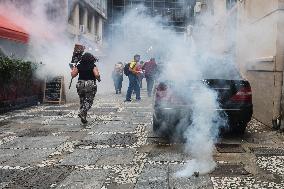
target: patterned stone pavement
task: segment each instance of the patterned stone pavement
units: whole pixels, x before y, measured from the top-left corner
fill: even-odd
[[[284,135],[266,127],[254,119],[250,123],[247,132],[243,137],[231,136],[225,136],[217,143],[214,157],[218,164],[216,170],[209,174],[197,177],[183,178],[176,178],[175,173],[183,167],[186,161],[190,159],[190,154],[184,153],[182,144],[170,144],[165,139],[157,137],[152,131],[151,119],[152,115],[152,100],[147,97],[144,90],[142,94],[143,101],[139,102],[124,103],[121,95],[116,96],[111,94],[98,96],[90,113],[88,125],[82,125],[77,116],[78,104],[74,103],[63,105],[44,105],[11,112],[0,116],[0,188],[54,188],[59,189],[96,188],[101,189],[105,188],[140,189],[154,188],[159,189],[169,188],[173,189],[192,188],[258,188],[284,188]]]

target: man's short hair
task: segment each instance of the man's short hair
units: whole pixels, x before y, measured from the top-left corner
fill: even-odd
[[[139,57],[141,56],[137,54],[133,56],[135,57],[133,58],[137,57]]]

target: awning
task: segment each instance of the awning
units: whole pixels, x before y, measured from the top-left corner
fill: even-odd
[[[17,24],[5,17],[0,15],[0,38],[2,38],[19,42],[23,43],[27,43],[29,39],[29,36],[26,31],[17,25]]]

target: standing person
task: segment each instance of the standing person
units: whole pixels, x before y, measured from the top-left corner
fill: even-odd
[[[125,69],[126,69],[125,73],[127,73],[129,80],[129,86],[127,91],[126,100],[124,101],[131,101],[131,96],[134,89],[136,96],[136,100],[141,100],[140,93],[139,81],[138,77],[139,71],[137,71],[137,66],[140,60],[140,55],[135,55],[134,58],[134,60],[129,63],[126,67]]]
[[[142,68],[144,70],[147,84],[147,92],[149,97],[151,97],[152,92],[155,78],[156,77],[157,69],[157,65],[154,58],[151,58],[150,61],[145,63]]]
[[[98,59],[91,54],[89,53],[84,53],[79,64],[75,67],[72,69],[71,74],[72,77],[76,77],[79,73],[79,76],[78,81],[76,85],[78,96],[79,94],[80,102],[80,108],[78,116],[81,118],[81,122],[84,124],[88,123],[87,122],[87,118],[86,120],[88,110],[91,108],[97,89],[96,81],[97,79],[100,83],[100,74],[95,64],[98,60]]]
[[[139,84],[140,90],[142,87],[142,83],[144,76],[144,74],[142,68],[144,64],[144,63],[142,60],[141,62],[137,64],[136,69],[138,73]]]
[[[123,79],[123,67],[124,67],[122,62],[118,62],[120,63],[115,64],[115,67],[112,73],[112,76],[114,83],[116,94],[119,94],[117,93],[121,94],[122,85]]]

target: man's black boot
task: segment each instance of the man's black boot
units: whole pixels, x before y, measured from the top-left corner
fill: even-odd
[[[88,123],[87,119],[86,121],[86,116],[81,115],[83,114],[79,114],[77,115],[81,118],[81,122],[84,124]]]

